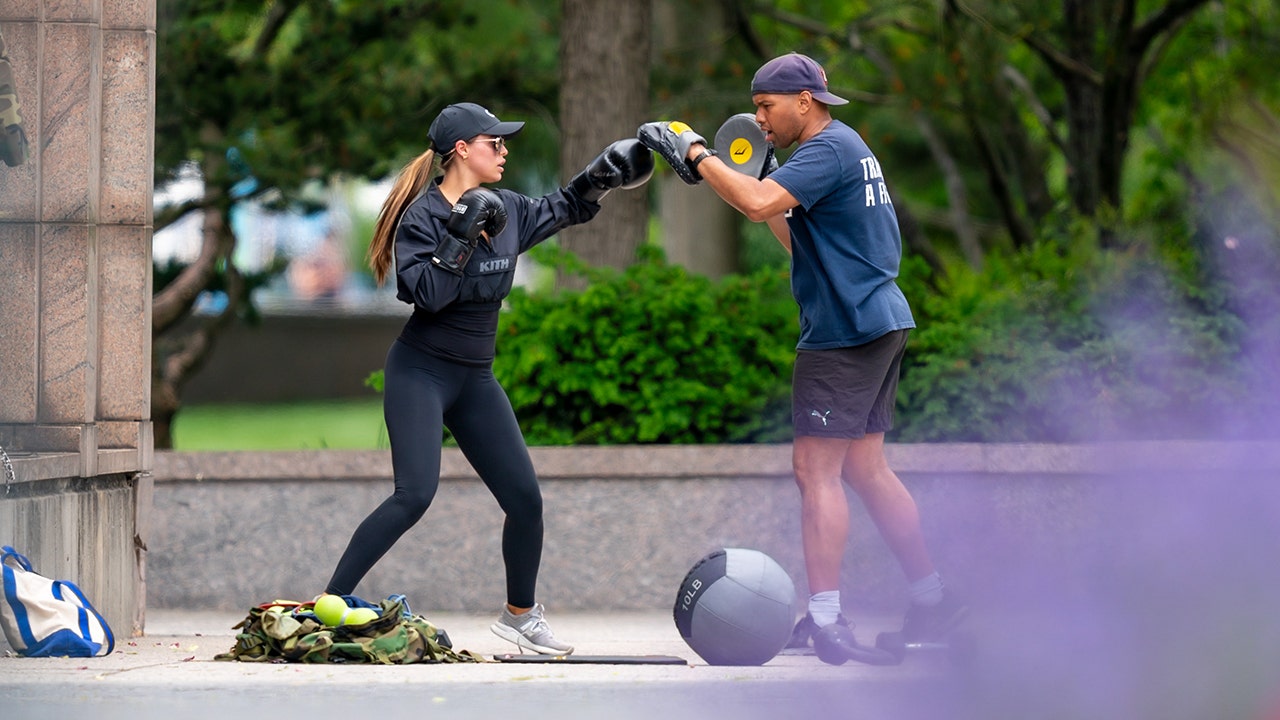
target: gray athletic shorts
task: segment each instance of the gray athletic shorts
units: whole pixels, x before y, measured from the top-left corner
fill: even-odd
[[[827,350],[798,350],[793,374],[792,415],[795,435],[855,439],[870,433],[882,433],[892,429],[897,386],[909,331],[905,329],[891,332],[863,345]]]

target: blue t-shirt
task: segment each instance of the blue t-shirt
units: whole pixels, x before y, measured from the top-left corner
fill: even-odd
[[[770,176],[801,203],[787,214],[792,246],[791,275],[792,292],[800,310],[800,349],[827,349],[862,345],[895,330],[915,327],[909,304],[895,281],[901,261],[901,240],[895,212],[878,161],[857,132],[836,119],[817,135],[799,145],[787,162]]]

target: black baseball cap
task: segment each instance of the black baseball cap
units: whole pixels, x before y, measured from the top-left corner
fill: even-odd
[[[757,71],[752,81],[751,94],[796,94],[808,90],[815,99],[830,105],[843,105],[849,102],[829,92],[826,74],[822,67],[810,57],[797,53],[790,53],[769,61]]]
[[[482,134],[504,137],[515,135],[524,127],[525,122],[502,122],[487,109],[477,104],[465,102],[449,105],[442,110],[432,123],[428,132],[432,148],[435,152],[450,153],[458,140],[468,140]]]

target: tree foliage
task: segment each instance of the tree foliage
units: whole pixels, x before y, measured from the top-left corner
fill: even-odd
[[[763,60],[793,49],[823,62],[834,91],[854,101],[833,111],[865,136],[886,170],[908,253],[902,277],[920,322],[903,380],[902,433],[913,439],[1072,439],[1181,406],[1200,408],[1206,417],[1241,417],[1224,406],[1278,380],[1264,359],[1280,354],[1280,303],[1274,288],[1280,265],[1280,87],[1272,69],[1280,53],[1280,11],[1268,0],[1032,0],[1016,3],[975,0],[679,0],[654,4],[650,115],[685,119],[709,133],[729,114],[750,109],[749,78]],[[236,241],[226,217],[231,203],[246,197],[283,205],[303,201],[306,184],[340,174],[380,178],[422,149],[429,120],[445,102],[477,99],[506,116],[529,120],[508,185],[540,192],[575,168],[561,168],[559,59],[560,2],[305,0],[164,0],[160,6],[156,168],[159,184],[192,162],[208,180],[203,198],[157,215],[157,228],[192,208],[203,210],[205,243],[199,260],[156,289],[157,402],[174,404],[180,384],[216,337],[216,324],[245,311],[246,286],[230,259]],[[606,295],[639,280],[670,289],[672,271],[645,264],[631,279],[595,278],[601,289],[531,307],[547,315],[550,348],[580,348],[610,336],[590,361],[620,373],[612,385],[557,354],[547,366],[523,367],[547,353],[516,339],[504,338],[500,353],[528,354],[503,368],[577,410],[568,439],[593,442],[608,435],[594,403],[638,413],[644,406],[614,400],[630,370],[608,364],[629,341],[605,333],[634,319],[624,312],[608,327],[584,319],[617,314]],[[229,310],[180,343],[164,335],[188,318],[197,293],[215,283],[229,290]],[[640,293],[656,311],[699,314],[709,309],[672,289],[670,298]],[[663,402],[653,402],[665,428],[689,420]],[[667,383],[691,404],[709,402],[672,375]],[[652,341],[667,354],[698,354],[665,338]],[[612,108],[615,100],[609,87],[590,102]],[[763,314],[793,317],[789,299]],[[701,20],[695,43],[685,36],[689,17]],[[667,437],[634,420],[641,439]],[[719,290],[679,278],[713,297]],[[790,344],[794,332],[771,325]],[[782,386],[760,384],[763,397]]]
[[[863,0],[854,3],[741,2],[756,31],[749,44],[769,37],[766,55],[796,49],[823,60],[834,88],[856,102],[835,111],[867,136],[895,183],[895,202],[908,230],[929,235],[906,238],[914,249],[933,241],[944,243],[933,270],[945,271],[944,257],[959,256],[978,269],[985,254],[1027,247],[1042,235],[1052,215],[1072,214],[1094,222],[1103,245],[1124,245],[1143,238],[1126,227],[1148,220],[1129,212],[1138,190],[1125,178],[1155,136],[1163,139],[1163,152],[1180,161],[1194,160],[1191,149],[1221,132],[1222,122],[1252,100],[1269,97],[1266,116],[1274,120],[1275,82],[1252,58],[1276,56],[1275,8],[1266,2],[1222,3],[1209,0],[1122,1],[1074,0],[1011,3],[949,0],[943,2]]]
[[[554,105],[554,56],[532,38],[548,31],[552,19],[504,2],[396,0],[375,3],[325,0],[249,1],[177,0],[161,3],[157,115],[157,181],[163,185],[184,163],[236,149],[243,163],[205,179],[208,184],[234,184],[251,172],[257,183],[252,195],[278,195],[282,202],[295,200],[307,180],[323,180],[336,173],[375,178],[386,176],[426,146],[426,127],[444,104],[469,99],[525,116]],[[207,136],[211,126],[219,131],[217,139]]]
[[[254,200],[278,207],[305,205],[308,185],[339,175],[380,179],[426,148],[426,129],[436,112],[447,103],[476,99],[499,113],[540,120],[555,103],[555,56],[542,39],[553,19],[540,13],[546,6],[501,2],[394,0],[375,3],[347,0],[164,0],[158,5],[156,143],[156,182],[160,187],[193,165],[204,184],[201,196],[156,213],[157,231],[191,212],[201,212],[203,241],[198,258],[157,288],[153,303],[153,415],[159,447],[169,446],[168,424],[181,404],[181,387],[206,359],[222,327],[247,311],[249,286],[232,260],[237,241],[229,219],[233,203]],[[192,308],[201,293],[217,284],[228,300],[214,317],[192,319]],[[537,122],[529,138],[547,137],[546,122]],[[526,167],[536,170],[536,149]],[[555,158],[549,148],[540,157]]]

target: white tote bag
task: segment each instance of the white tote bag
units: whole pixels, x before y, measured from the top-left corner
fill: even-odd
[[[49,579],[34,572],[27,558],[8,546],[4,546],[0,555],[0,569],[3,573],[3,598],[0,602],[0,624],[9,643],[20,654],[31,657],[91,657],[101,654],[110,654],[114,648],[114,639],[108,624],[73,583]]]

